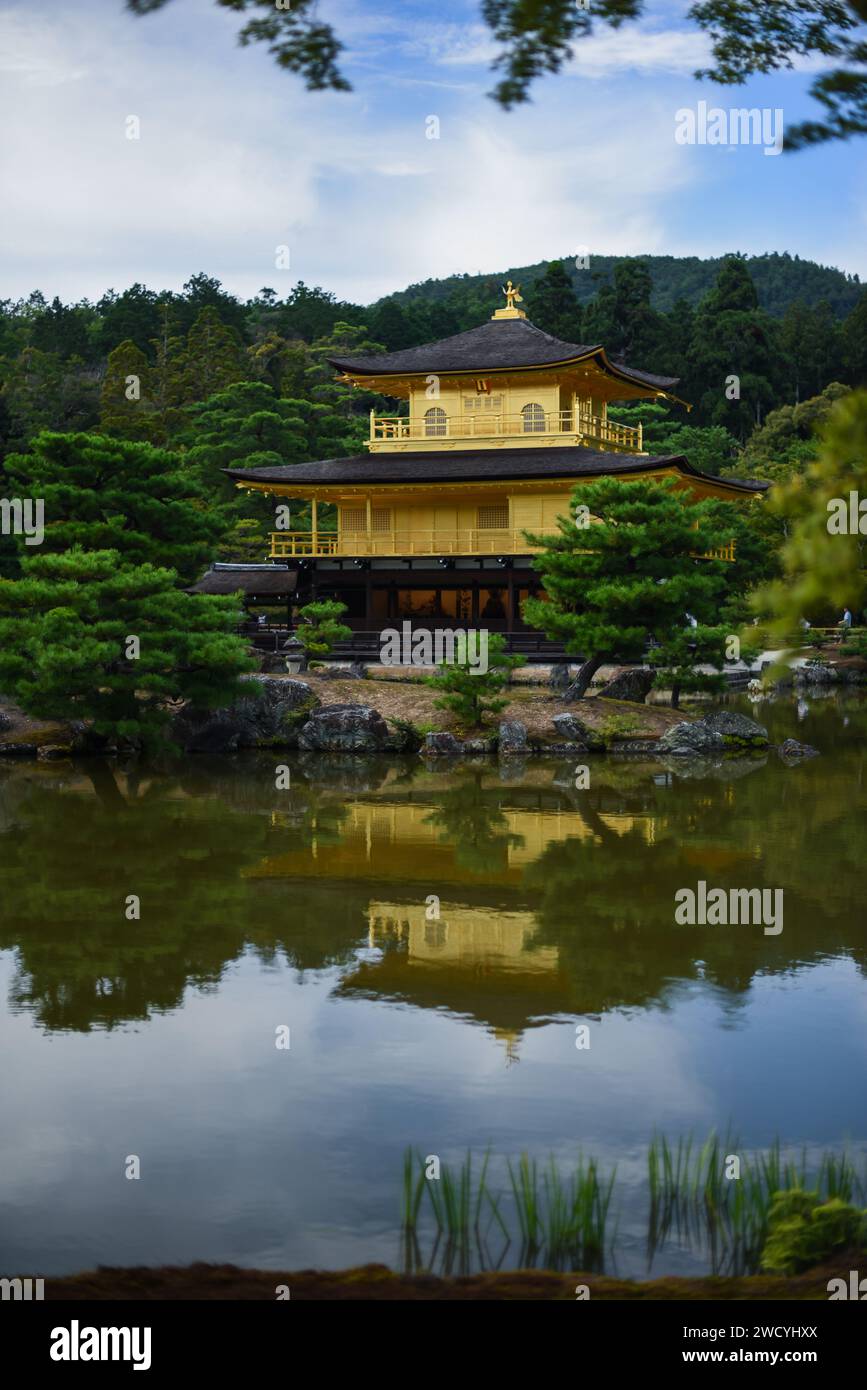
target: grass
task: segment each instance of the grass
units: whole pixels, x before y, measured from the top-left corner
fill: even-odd
[[[407,1149],[403,1162],[402,1228],[407,1273],[433,1269],[439,1257],[443,1275],[500,1268],[513,1244],[519,1248],[516,1268],[601,1271],[612,1254],[617,1232],[613,1216],[617,1168],[605,1174],[595,1160],[579,1154],[574,1168],[565,1172],[552,1157],[545,1163],[524,1153],[505,1164],[508,1181],[505,1191],[495,1191],[490,1180],[490,1149],[477,1165],[470,1150],[458,1167],[441,1161],[437,1177],[431,1161]],[[654,1134],[647,1151],[647,1244],[649,1263],[670,1237],[706,1250],[713,1274],[741,1274],[756,1271],[767,1234],[768,1214],[776,1192],[810,1188],[824,1198],[838,1197],[848,1203],[863,1199],[867,1186],[849,1154],[826,1151],[811,1170],[805,1152],[791,1157],[776,1140],[768,1149],[746,1155],[730,1131],[723,1138],[714,1132],[700,1145],[689,1135],[675,1142]],[[419,1235],[421,1229],[435,1234],[429,1259],[422,1260]],[[732,1157],[739,1158],[739,1176],[735,1178]]]

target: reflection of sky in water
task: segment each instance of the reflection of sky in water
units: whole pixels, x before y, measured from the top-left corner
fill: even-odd
[[[142,822],[165,873],[158,837],[187,851],[215,836],[220,854],[188,853],[160,905],[162,925],[76,926],[81,900],[51,913],[51,897],[24,901],[1,922],[0,999],[18,1001],[0,1013],[0,1051],[6,1060],[0,1081],[0,1217],[4,1230],[4,1268],[46,1274],[110,1263],[184,1263],[197,1259],[286,1268],[397,1261],[401,1158],[407,1145],[458,1162],[468,1147],[514,1158],[522,1150],[569,1165],[580,1149],[619,1169],[617,1269],[645,1274],[645,1149],[652,1132],[705,1134],[732,1121],[745,1146],[864,1144],[863,1098],[866,1067],[862,850],[864,801],[854,753],[838,754],[839,718],[827,704],[806,734],[827,756],[791,773],[775,762],[746,776],[683,778],[653,769],[597,764],[593,795],[585,804],[564,789],[564,772],[536,765],[517,783],[499,784],[496,769],[462,782],[424,773],[360,790],[301,790],[296,801],[261,805],[269,761],[211,775],[202,764],[197,787],[158,791]],[[786,926],[781,938],[765,939],[759,929],[672,929],[672,888],[702,876],[713,882],[785,886]],[[73,873],[98,925],[103,892],[133,891],[93,861],[53,862],[27,812],[72,802],[38,779],[0,783],[3,808],[54,878]],[[672,1242],[655,1262],[654,1272],[699,1270],[701,1261]],[[184,915],[192,900],[213,917],[202,940]],[[575,1050],[575,1018],[590,1022],[590,1051]],[[425,921],[424,899],[432,891],[442,896],[440,922]],[[225,826],[237,851],[249,840],[246,860],[224,859]],[[140,1155],[142,1180],[124,1179],[124,1158]],[[291,1026],[291,1051],[273,1046],[279,1024]],[[118,997],[115,1028],[103,1027],[112,992]],[[15,860],[7,855],[0,875],[15,887]],[[79,939],[74,988],[64,978]],[[193,823],[206,808],[220,831]]]

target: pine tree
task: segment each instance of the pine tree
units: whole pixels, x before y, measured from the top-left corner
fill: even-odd
[[[469,650],[459,651],[454,660],[440,664],[436,675],[426,678],[426,683],[443,693],[434,703],[436,707],[452,711],[464,727],[476,728],[482,725],[485,714],[496,714],[506,707],[508,699],[498,697],[510,679],[512,670],[524,664],[525,658],[519,655],[506,655],[505,640],[500,633],[487,633],[487,669],[483,672],[478,665],[471,664]]]
[[[233,630],[238,618],[235,599],[191,595],[179,589],[174,571],[129,562],[127,555],[111,550],[86,551],[74,546],[60,554],[30,553],[21,560],[21,578],[0,584],[0,687],[36,718],[91,721],[93,733],[149,750],[157,746],[171,716],[166,701],[187,698],[203,708],[228,704],[243,692],[237,678],[252,667],[246,649]]]
[[[743,258],[734,256],[725,260],[713,290],[703,300],[696,315],[695,330],[689,356],[690,364],[685,386],[686,396],[694,403],[700,424],[723,426],[743,442],[780,398],[786,365],[779,344],[779,327],[759,308],[756,289]]]
[[[159,422],[155,419],[150,366],[144,353],[129,339],[110,352],[100,395],[100,428],[102,432],[132,440],[152,440],[160,431]]]
[[[175,310],[172,304],[166,300],[160,307],[158,336],[151,341],[154,352],[154,364],[151,374],[151,388],[155,411],[154,442],[167,444],[183,419],[181,409],[185,400],[184,371],[185,364],[183,339],[179,336]]]
[[[845,320],[841,332],[846,375],[845,379],[852,384],[860,387],[867,386],[867,289],[865,289],[855,306]]]
[[[583,322],[582,310],[574,291],[571,279],[563,262],[558,259],[548,263],[545,272],[534,284],[528,298],[530,302],[530,317],[535,325],[553,336],[566,342],[580,344],[582,340]]]
[[[610,357],[635,363],[655,361],[657,343],[663,338],[664,320],[651,306],[652,278],[646,261],[628,258],[618,262],[614,267],[612,283],[601,286],[595,300],[586,308],[584,316],[584,337],[588,343],[601,343]]]
[[[737,530],[731,505],[692,500],[671,481],[627,483],[613,477],[578,486],[571,497],[576,521],[561,517],[557,536],[527,538],[545,549],[533,559],[534,568],[541,577],[547,598],[525,600],[524,619],[564,645],[568,653],[581,657],[584,663],[570,694],[574,699],[583,697],[597,669],[606,661],[643,661],[650,645],[669,649],[688,622],[687,613],[708,626],[716,619],[727,590],[725,561],[699,558],[733,538]],[[727,529],[721,518],[725,506],[732,512],[731,526]]]
[[[204,509],[204,498],[177,455],[143,442],[132,442],[95,434],[63,434],[43,432],[34,439],[29,453],[9,455],[3,466],[18,495],[43,499],[45,511],[45,537],[42,550],[57,554],[78,546],[87,550],[117,550],[128,564],[150,563],[175,569],[184,581],[192,583],[212,554],[221,533],[222,519]]]
[[[303,648],[307,659],[314,658],[318,660],[330,654],[336,642],[349,639],[352,635],[352,630],[340,621],[347,610],[345,604],[332,600],[319,600],[306,605],[298,611],[301,622],[295,631],[295,636]]]
[[[242,346],[236,333],[222,322],[215,308],[208,305],[200,311],[188,332],[183,362],[182,380],[185,403],[203,400],[217,391],[248,376],[249,366]]]

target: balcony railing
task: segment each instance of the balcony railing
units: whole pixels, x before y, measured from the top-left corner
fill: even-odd
[[[456,530],[443,528],[435,530],[413,529],[371,533],[359,532],[326,533],[305,531],[282,531],[271,534],[271,559],[390,556],[444,556],[498,554],[512,555],[537,553],[539,547],[529,546],[522,529],[471,528]],[[696,557],[734,562],[735,557],[735,541]]]
[[[643,450],[642,428],[613,422],[583,411],[567,411],[547,412],[540,410],[531,414],[482,412],[472,415],[443,415],[437,419],[399,416],[378,416],[371,412],[370,442],[431,441],[512,438],[520,437],[528,442],[555,435],[568,435],[579,440],[605,444],[616,451],[639,453]]]
[[[535,548],[528,545],[521,530],[476,528],[456,529],[441,528],[436,530],[412,529],[373,533],[345,531],[338,535],[295,531],[276,532],[271,535],[271,558],[348,556],[356,557],[375,556],[514,554],[534,553]]]

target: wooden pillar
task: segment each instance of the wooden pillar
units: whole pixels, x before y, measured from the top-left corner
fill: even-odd
[[[515,600],[514,573],[512,569],[508,569],[508,576],[507,601],[506,609],[507,613],[507,631],[512,632],[516,630]]]
[[[365,573],[365,628],[372,631],[374,624],[374,619],[372,611],[372,573],[369,568]]]
[[[372,554],[372,504],[370,494],[366,499],[366,521],[367,543],[367,551],[368,555]]]
[[[312,553],[316,553],[318,549],[318,515],[317,500],[315,495],[312,500],[311,513],[311,529]]]

